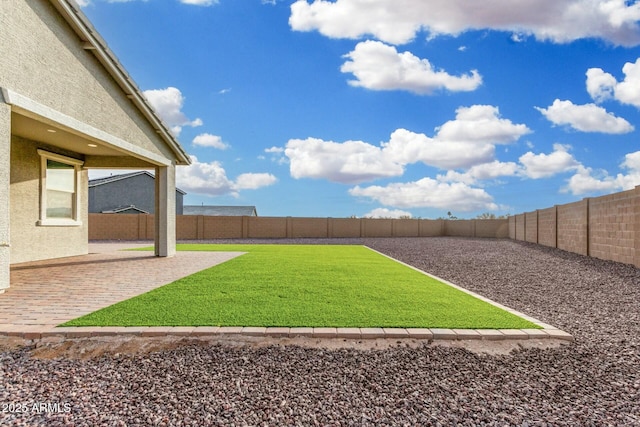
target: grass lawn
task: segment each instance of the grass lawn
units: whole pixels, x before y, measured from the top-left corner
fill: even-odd
[[[247,253],[229,261],[181,279],[167,285],[68,322],[63,326],[275,326],[298,327],[411,327],[446,328],[539,328],[535,325],[361,246],[345,245],[225,245],[186,244],[177,246],[180,251],[241,251]]]

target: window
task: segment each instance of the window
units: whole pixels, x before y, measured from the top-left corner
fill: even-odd
[[[81,225],[79,218],[79,172],[83,161],[41,150],[37,150],[41,160],[40,220],[37,225],[46,226],[76,226]]]

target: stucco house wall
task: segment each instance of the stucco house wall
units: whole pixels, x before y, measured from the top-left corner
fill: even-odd
[[[37,152],[38,148],[57,152],[72,157],[81,157],[75,153],[63,151],[45,144],[13,136],[11,144],[11,159],[10,208],[11,246],[11,263],[17,263],[29,261],[84,254],[88,252],[87,179],[88,171],[81,171],[81,182],[79,199],[80,203],[79,207],[81,226],[59,227],[51,226],[43,227],[34,225],[39,221],[40,189],[40,157]]]

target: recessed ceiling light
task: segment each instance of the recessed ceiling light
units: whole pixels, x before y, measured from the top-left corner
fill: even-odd
[[[58,132],[57,131],[53,129],[47,129],[47,132],[54,133]]]
[[[89,143],[88,146],[93,148],[97,147],[97,144]]]

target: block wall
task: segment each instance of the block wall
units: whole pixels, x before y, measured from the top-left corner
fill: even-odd
[[[634,189],[594,198],[587,198],[577,202],[552,207],[509,217],[509,238],[534,242],[533,233],[537,232],[537,243],[543,245],[597,258],[630,264],[640,267],[640,186],[636,186]]]
[[[357,218],[329,218],[328,237],[332,238],[334,237],[350,238],[361,237],[361,220]]]
[[[635,260],[635,203],[637,198],[636,189],[597,198],[591,199],[588,212],[589,216],[589,251],[590,255],[598,258],[612,260],[633,264]]]
[[[487,219],[485,220],[473,220],[475,225],[475,233],[474,237],[483,238],[509,238],[509,225],[507,220],[501,219]]]
[[[441,220],[409,219],[330,218],[269,217],[239,217],[180,215],[176,217],[176,239],[181,240],[198,240],[236,238],[349,238],[372,237],[429,237],[446,236],[504,238],[509,238],[508,219],[488,220]],[[154,215],[140,214],[89,214],[89,240],[152,240],[154,236]]]
[[[518,240],[525,240],[525,214],[514,215],[515,221],[515,239]]]
[[[515,240],[516,238],[516,216],[509,216],[508,221],[508,237],[511,239]]]
[[[538,243],[538,215],[537,211],[532,211],[534,212],[525,213],[525,235],[524,240],[528,242],[534,243]]]
[[[447,220],[419,220],[419,237],[429,237],[444,236],[444,225]]]
[[[538,232],[538,243],[542,245],[553,247],[557,247],[557,231],[556,222],[557,208],[555,207],[539,210],[538,213],[538,224],[537,228]]]
[[[560,249],[584,255],[588,255],[588,198],[581,201],[557,206],[557,247]]]
[[[388,237],[393,236],[393,219],[376,219],[362,218],[362,233],[361,237]]]
[[[288,235],[288,231],[290,228],[287,223],[287,218],[281,217],[248,217],[248,229],[246,235],[247,238],[286,238]]]
[[[287,219],[290,226],[290,231],[287,235],[294,238],[324,238],[328,237],[328,218],[294,218],[292,217]]]

